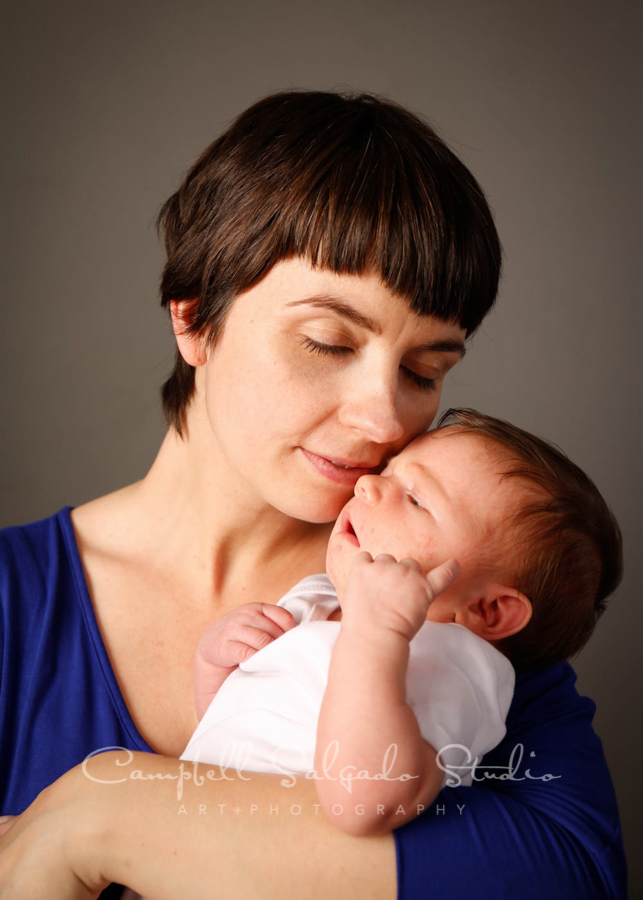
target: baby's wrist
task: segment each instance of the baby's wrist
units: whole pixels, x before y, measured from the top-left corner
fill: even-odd
[[[194,680],[195,694],[209,694],[213,695],[234,670],[238,668],[238,664],[231,667],[223,666],[211,660],[205,659],[195,655],[194,668]]]
[[[236,665],[232,667],[223,665],[218,661],[216,657],[201,655],[197,649],[194,659],[194,663],[195,671],[206,672],[211,676],[213,675],[217,676],[229,673],[238,666]]]
[[[207,673],[211,675],[221,675],[225,672],[228,673],[238,666],[236,662],[232,667],[226,659],[227,666],[223,662],[224,652],[229,642],[220,638],[216,642],[211,639],[207,631],[200,639],[197,645],[195,652],[194,661],[195,671],[199,670]]]
[[[374,622],[366,622],[362,619],[353,621],[349,618],[343,616],[341,623],[341,628],[338,640],[344,645],[350,645],[354,652],[381,653],[394,656],[398,653],[408,654],[409,640],[401,633],[387,626]]]

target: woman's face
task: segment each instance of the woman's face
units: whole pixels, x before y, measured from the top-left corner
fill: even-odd
[[[333,521],[352,494],[357,478],[380,469],[385,461],[430,426],[438,408],[444,376],[463,355],[465,331],[460,326],[412,313],[405,300],[392,293],[376,276],[339,275],[325,269],[315,269],[306,261],[296,257],[277,264],[260,283],[235,299],[218,342],[197,374],[197,390],[203,390],[207,414],[218,455],[238,483],[291,517],[317,523]]]

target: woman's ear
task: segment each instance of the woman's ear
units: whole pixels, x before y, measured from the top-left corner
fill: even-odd
[[[207,356],[204,341],[201,335],[191,334],[188,329],[192,322],[198,299],[176,301],[170,301],[170,311],[173,328],[179,350],[185,362],[194,367],[202,366],[207,360]]]
[[[488,585],[483,597],[471,601],[456,613],[455,620],[486,640],[497,641],[508,637],[522,630],[529,622],[533,613],[531,601],[518,590],[499,585]]]

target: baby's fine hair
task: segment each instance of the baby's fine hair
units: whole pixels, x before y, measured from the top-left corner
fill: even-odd
[[[527,488],[508,525],[501,551],[507,558],[506,576],[512,587],[522,592],[532,602],[533,614],[525,629],[495,644],[518,669],[549,665],[576,655],[589,639],[598,620],[605,610],[607,597],[614,592],[622,578],[622,537],[617,521],[591,479],[556,446],[513,425],[470,409],[450,409],[440,418],[437,428],[452,427],[483,438],[500,451],[502,478],[518,478]]]
[[[412,311],[462,325],[469,335],[476,329],[495,301],[501,266],[501,247],[491,212],[478,182],[429,125],[396,103],[368,94],[290,90],[268,96],[250,107],[197,159],[179,188],[163,205],[157,221],[168,255],[161,282],[161,304],[167,308],[172,301],[193,300],[189,314],[183,316],[188,334],[201,335],[213,347],[235,297],[253,287],[279,262],[296,256],[340,274],[378,274],[393,293],[405,297]],[[174,370],[161,390],[166,421],[182,435],[185,411],[194,391],[194,369],[177,352]]]

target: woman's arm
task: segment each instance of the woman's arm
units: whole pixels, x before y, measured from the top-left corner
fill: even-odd
[[[593,703],[575,692],[573,670],[566,664],[518,677],[505,741],[485,758],[483,771],[514,773],[508,781],[486,778],[472,787],[446,788],[426,813],[387,836],[363,838],[348,836],[332,826],[315,807],[314,783],[300,780],[293,789],[282,788],[276,776],[235,777],[233,781],[185,783],[181,800],[177,800],[178,776],[188,764],[137,752],[124,767],[124,752],[96,756],[90,773],[100,779],[122,779],[126,772],[174,776],[168,781],[127,780],[115,785],[90,782],[78,766],[43,792],[0,842],[0,887],[15,885],[17,878],[32,879],[27,890],[7,890],[2,899],[92,900],[108,880],[121,879],[156,900],[179,896],[253,900],[362,897],[378,900],[417,900],[428,896],[464,900],[488,900],[515,895],[524,900],[567,900],[571,897],[617,900],[626,896],[626,873],[617,807],[600,740],[592,730]],[[205,815],[198,817],[200,803],[206,803]],[[515,750],[525,751],[520,765]],[[301,814],[290,808],[300,803]]]
[[[175,900],[176,896],[228,900],[303,900],[307,898],[393,900],[396,896],[396,864],[393,836],[362,838],[346,835],[330,824],[319,807],[313,782],[300,779],[292,789],[282,785],[280,776],[247,774],[240,776],[209,766],[196,769],[202,784],[187,776],[194,771],[192,764],[147,754],[119,752],[101,754],[69,772],[43,792],[0,841],[0,885],[6,892],[2,897],[56,900],[93,897],[111,881],[125,884],[156,900]]]

